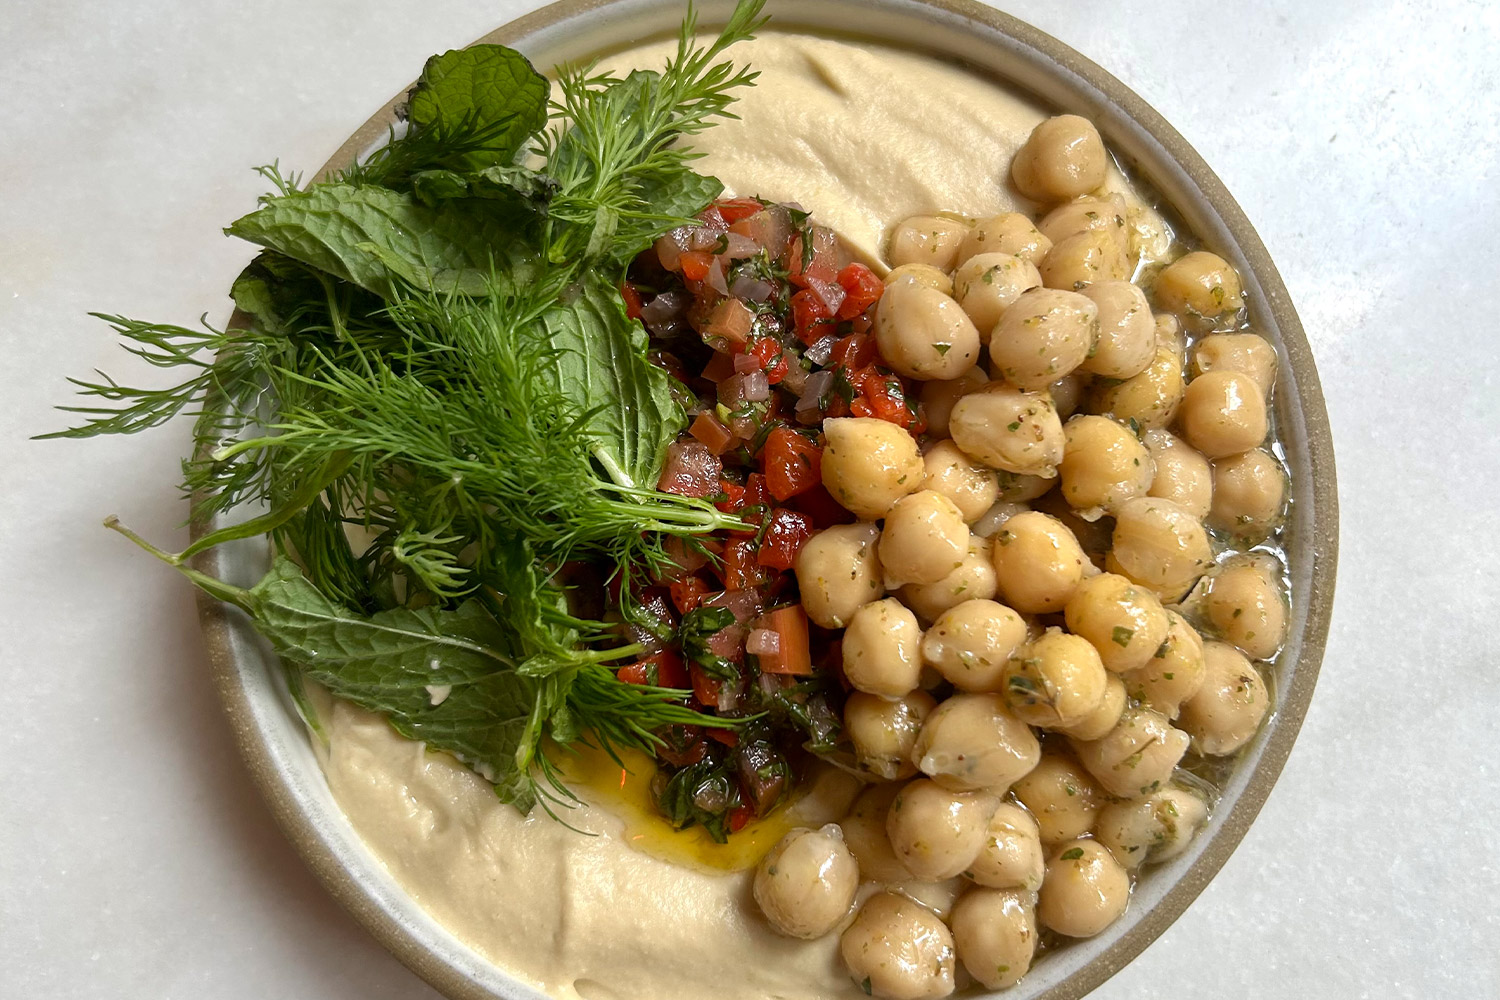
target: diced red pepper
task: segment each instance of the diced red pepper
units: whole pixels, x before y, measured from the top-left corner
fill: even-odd
[[[859,399],[851,408],[859,415],[867,415],[894,423],[904,428],[910,428],[916,418],[906,401],[898,377],[894,375],[883,375],[874,371],[868,371],[862,380],[861,389],[869,413],[859,414]]]
[[[629,281],[621,284],[621,295],[626,307],[627,316],[634,321],[641,318],[644,302],[638,290]]]
[[[810,653],[808,620],[801,605],[791,605],[768,612],[761,620],[761,627],[769,629],[778,635],[779,647],[777,654],[763,654],[757,658],[762,672],[804,676],[813,674]]]
[[[757,562],[760,566],[778,570],[792,570],[801,547],[816,532],[811,518],[806,514],[778,507],[772,512],[766,526],[757,555]]]
[[[691,281],[702,281],[708,275],[714,260],[713,255],[703,251],[688,251],[681,255],[679,263],[683,277]]]
[[[839,320],[851,320],[865,312],[869,307],[877,302],[883,293],[884,285],[880,278],[868,267],[859,263],[852,263],[839,272],[837,279],[840,286],[844,289],[846,296],[836,315]]]
[[[821,482],[821,448],[803,435],[787,427],[778,427],[768,435],[762,455],[762,460],[768,492],[778,501],[784,501],[805,492]]]
[[[690,576],[680,580],[672,582],[669,586],[672,602],[679,612],[684,615],[697,608],[708,594],[712,592],[712,588],[699,576]]]
[[[766,581],[766,574],[757,561],[757,553],[754,541],[736,538],[726,542],[722,569],[725,590],[741,590],[759,586]]]
[[[791,299],[794,328],[797,336],[804,344],[811,345],[827,333],[832,322],[832,314],[824,300],[813,291],[805,289],[794,294]]]
[[[747,805],[740,805],[731,811],[728,818],[728,825],[731,832],[740,832],[750,821],[756,817],[756,812],[753,806]]]
[[[714,203],[713,207],[716,208],[721,218],[730,225],[756,214],[764,210],[764,206],[759,200],[751,198],[738,198],[734,199],[722,199]]]
[[[716,455],[722,456],[730,447],[734,440],[734,435],[714,414],[705,411],[697,415],[690,428],[690,434]]]

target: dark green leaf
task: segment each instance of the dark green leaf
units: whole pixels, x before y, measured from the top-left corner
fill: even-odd
[[[485,44],[435,55],[428,60],[418,83],[409,96],[406,112],[414,129],[458,129],[474,122],[508,121],[509,127],[493,136],[486,154],[475,154],[470,158],[475,169],[512,160],[525,143],[547,123],[550,85],[519,52],[504,46]]]
[[[684,656],[701,667],[713,677],[726,680],[732,680],[738,677],[738,670],[734,664],[714,653],[708,646],[708,640],[719,632],[735,623],[734,613],[725,607],[699,607],[685,615],[679,630],[679,636]]]

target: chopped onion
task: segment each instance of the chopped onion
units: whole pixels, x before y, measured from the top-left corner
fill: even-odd
[[[715,256],[709,270],[706,280],[711,288],[723,295],[728,295],[729,291],[724,269],[723,259]]]
[[[800,416],[807,411],[817,411],[821,409],[821,400],[831,388],[834,376],[832,371],[824,370],[808,375],[795,408],[796,413]]]
[[[730,294],[737,298],[752,302],[761,303],[771,300],[775,290],[772,284],[763,280],[742,274],[737,277],[730,287]]]
[[[654,244],[654,248],[660,262],[664,268],[670,271],[677,271],[680,266],[680,258],[682,253],[689,248],[690,227],[681,227],[670,231],[659,238]]]
[[[762,370],[760,360],[753,355],[746,353],[734,355],[733,365],[736,374],[744,374]]]
[[[668,337],[686,328],[685,316],[693,298],[685,292],[679,291],[669,291],[655,296],[642,308],[641,317],[649,329],[658,336]]]
[[[753,256],[760,250],[760,246],[755,240],[735,232],[730,232],[725,235],[726,245],[724,255],[731,259],[741,259]]]
[[[747,402],[761,402],[767,400],[770,395],[769,381],[763,371],[753,371],[748,373],[733,375],[719,384],[718,394],[720,403],[731,409],[736,409],[741,404]]]
[[[844,289],[836,283],[827,282],[808,276],[808,286],[825,305],[830,316],[837,313],[847,295]]]
[[[800,395],[804,388],[806,380],[809,376],[808,370],[792,357],[788,359],[788,369],[779,384],[781,388],[788,392]]]
[[[839,338],[834,335],[830,334],[820,338],[804,351],[804,356],[815,365],[824,366],[831,360],[832,351]]]
[[[721,229],[717,229],[707,225],[694,227],[689,230],[688,245],[691,250],[700,252],[714,250],[719,244],[725,232]]]
[[[759,590],[752,588],[728,591],[715,595],[704,602],[706,606],[727,608],[735,615],[736,621],[742,623],[750,621],[761,613],[763,596]]]
[[[758,628],[751,631],[747,640],[746,650],[749,654],[760,656],[780,654],[781,645],[779,633],[769,629]]]

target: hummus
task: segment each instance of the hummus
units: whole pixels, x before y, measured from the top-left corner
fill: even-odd
[[[770,929],[750,897],[751,872],[716,873],[665,861],[633,848],[624,820],[592,804],[566,811],[565,820],[588,837],[536,810],[526,818],[497,800],[490,785],[449,757],[398,737],[384,720],[336,702],[321,712],[327,742],[321,753],[331,792],[369,848],[420,905],[485,958],[560,1000],[803,1000],[863,997],[842,967],[836,933],[811,943],[781,937]],[[1008,186],[1009,159],[1045,114],[1042,109],[982,78],[922,56],[866,45],[773,33],[731,51],[762,74],[733,107],[740,119],[721,122],[693,140],[704,156],[694,166],[721,179],[730,193],[798,203],[844,236],[854,250],[880,266],[888,228],[908,216],[955,209],[976,217],[1034,208]],[[600,65],[615,72],[661,67],[676,45],[664,41],[613,55]],[[1114,174],[1108,187],[1122,190],[1124,181]]]

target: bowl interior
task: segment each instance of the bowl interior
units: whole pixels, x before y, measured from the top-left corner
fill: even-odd
[[[1307,342],[1280,278],[1252,227],[1217,178],[1167,123],[1119,81],[1051,37],[990,8],[959,0],[771,0],[775,28],[862,39],[930,53],[1032,94],[1044,106],[1085,115],[1096,122],[1107,144],[1133,173],[1156,189],[1191,233],[1238,268],[1251,315],[1282,356],[1274,413],[1292,477],[1291,507],[1285,538],[1293,596],[1288,643],[1274,671],[1276,709],[1227,779],[1211,822],[1183,855],[1150,871],[1138,884],[1129,913],[1103,934],[1042,958],[1020,986],[1002,994],[1013,1000],[1071,1000],[1086,994],[1152,942],[1198,894],[1239,842],[1279,774],[1306,712],[1326,640],[1337,546],[1337,519],[1332,447],[1322,395]],[[481,958],[427,915],[368,852],[333,800],[274,657],[240,615],[204,597],[199,602],[216,681],[247,762],[273,812],[307,863],[341,903],[408,966],[454,1000],[541,998]],[[541,68],[589,57],[675,31],[684,10],[679,0],[564,0],[510,24],[481,39],[516,46]],[[264,571],[268,556],[265,545],[242,541],[211,551],[203,559],[205,571],[248,586]],[[399,94],[348,140],[323,169],[341,167],[382,139]],[[733,5],[729,0],[700,3],[703,24],[721,23]]]

